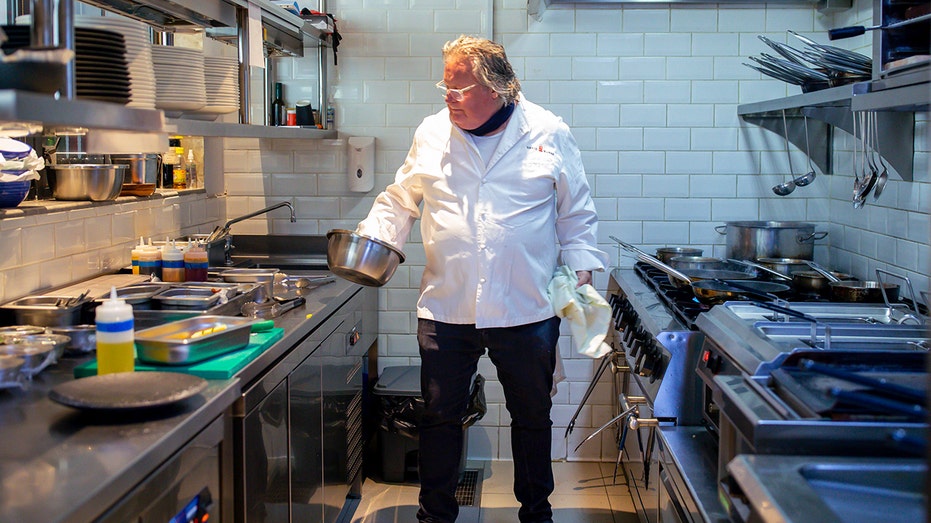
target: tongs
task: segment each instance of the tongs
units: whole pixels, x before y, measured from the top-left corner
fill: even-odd
[[[54,305],[57,307],[64,308],[68,308],[74,305],[82,302],[90,292],[90,289],[88,289],[76,297],[59,298]]]
[[[242,306],[241,313],[246,316],[265,319],[277,317],[288,311],[306,303],[305,297],[298,297],[284,302],[273,300],[260,303],[252,302],[247,302]]]

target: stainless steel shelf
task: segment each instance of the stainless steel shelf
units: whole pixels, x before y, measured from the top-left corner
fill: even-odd
[[[902,88],[871,92],[871,82],[863,82],[765,101],[738,105],[738,114],[743,120],[765,128],[784,137],[801,150],[806,152],[808,143],[812,147],[808,153],[813,162],[826,174],[832,173],[833,129],[838,128],[854,136],[854,112],[875,111],[882,136],[880,150],[883,157],[905,181],[912,181],[914,165],[914,108],[927,104],[931,94],[928,83],[907,86],[908,94]],[[808,133],[807,141],[804,127],[806,116],[808,121]],[[784,113],[786,118],[785,126],[782,117]]]
[[[36,93],[12,90],[0,90],[0,122],[31,122],[48,126],[73,126],[89,128],[144,132],[163,132],[165,121],[163,111],[132,108],[117,104],[82,99],[68,100],[56,99],[50,96]]]
[[[250,138],[286,138],[309,139],[331,139],[337,137],[337,131],[312,128],[288,127],[280,127],[232,123],[213,122],[181,119],[167,119],[167,129],[170,134],[176,134],[192,136]]]

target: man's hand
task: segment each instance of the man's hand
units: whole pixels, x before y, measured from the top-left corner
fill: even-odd
[[[578,280],[577,288],[583,285],[588,284],[592,284],[592,271],[576,271],[576,273]]]

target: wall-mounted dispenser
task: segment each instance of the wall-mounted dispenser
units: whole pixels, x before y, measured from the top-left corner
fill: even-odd
[[[349,137],[348,142],[349,148],[347,173],[349,190],[353,192],[368,192],[374,188],[374,166],[375,160],[374,137]]]

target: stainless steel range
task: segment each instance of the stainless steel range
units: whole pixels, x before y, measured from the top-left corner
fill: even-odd
[[[616,429],[624,470],[641,522],[748,520],[737,508],[728,486],[734,485],[726,466],[739,455],[775,454],[908,456],[922,447],[927,426],[921,404],[896,405],[913,412],[891,414],[875,407],[851,411],[848,392],[860,395],[863,387],[838,378],[817,374],[825,367],[892,381],[923,394],[928,385],[924,367],[929,341],[926,325],[914,325],[927,317],[917,314],[904,314],[899,307],[865,304],[841,304],[798,293],[792,301],[773,304],[779,312],[744,301],[709,307],[698,303],[692,295],[671,289],[665,274],[660,274],[640,262],[632,268],[612,271],[607,294],[614,311],[614,322],[608,337],[616,353],[622,353],[631,372],[625,391],[619,395]],[[842,408],[825,410],[824,403],[808,404],[815,392],[804,389],[815,382],[839,390],[844,399],[831,398],[826,402]],[[740,503],[746,503],[745,492],[736,492]],[[862,373],[863,365],[873,365],[872,372]]]

